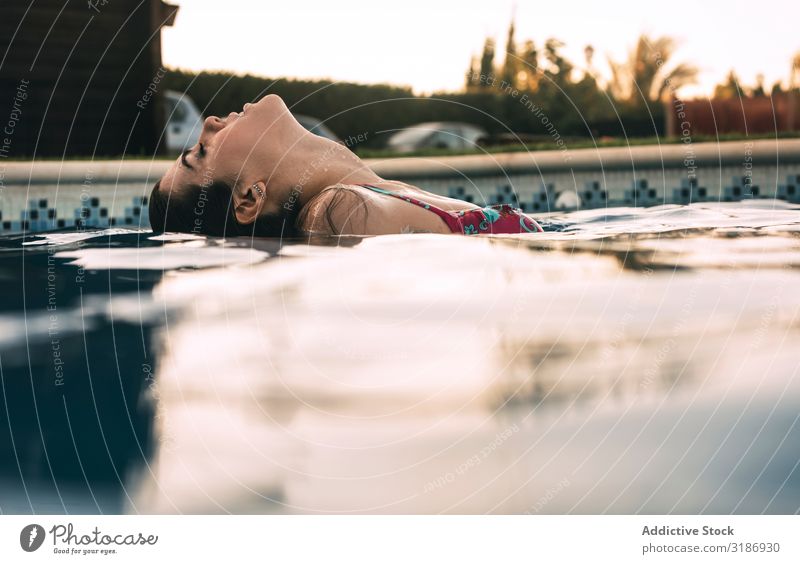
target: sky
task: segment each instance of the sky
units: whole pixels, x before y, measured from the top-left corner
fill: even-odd
[[[225,70],[266,76],[409,85],[417,94],[461,89],[471,56],[480,54],[486,36],[497,39],[501,62],[508,24],[515,12],[517,42],[531,38],[541,47],[549,36],[565,42],[564,54],[580,69],[584,66],[583,48],[590,43],[595,49],[594,66],[601,75],[608,76],[607,57],[622,61],[640,33],[671,36],[679,42],[674,61],[692,63],[700,69],[698,84],[680,90],[681,97],[708,96],[733,68],[744,85],[753,85],[761,72],[768,87],[778,80],[788,83],[791,57],[800,50],[800,34],[796,33],[800,4],[799,0],[707,0],[695,2],[655,2],[624,0],[539,2],[530,0],[400,0],[392,2],[359,0],[170,0],[180,6],[174,26],[162,32],[162,54],[165,65],[192,70]]]

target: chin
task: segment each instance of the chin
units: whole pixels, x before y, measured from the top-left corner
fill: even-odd
[[[289,123],[297,127],[302,128],[290,111],[281,97],[275,94],[268,94],[262,98],[246,111],[245,114],[252,113],[259,116],[258,120],[263,120],[266,127],[270,127],[273,125],[279,126]]]
[[[286,105],[280,96],[276,94],[267,94],[258,101],[255,105],[257,107],[272,108],[272,109],[289,111]]]

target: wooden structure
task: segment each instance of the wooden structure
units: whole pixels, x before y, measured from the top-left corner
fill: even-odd
[[[118,156],[125,154],[151,155],[159,153],[159,138],[163,129],[164,119],[159,82],[164,73],[161,61],[160,28],[173,23],[178,8],[156,0],[32,0],[28,2],[3,2],[0,7],[0,157]]]
[[[713,136],[732,133],[751,134],[770,134],[800,130],[800,122],[797,107],[800,102],[800,91],[789,91],[766,96],[719,99],[672,100],[666,109],[666,132],[667,136],[682,137],[697,135]]]

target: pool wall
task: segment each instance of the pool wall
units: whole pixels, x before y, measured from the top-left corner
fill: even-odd
[[[410,182],[430,191],[479,204],[512,203],[531,213],[612,206],[645,206],[713,201],[735,201],[752,198],[777,198],[800,204],[800,139],[786,139],[568,150],[440,157],[375,159],[365,161],[382,177]],[[169,160],[124,160],[116,161],[52,161],[0,162],[0,232],[7,233],[77,227],[149,227],[146,199],[153,184],[173,161]]]

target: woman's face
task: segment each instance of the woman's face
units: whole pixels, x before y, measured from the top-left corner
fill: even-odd
[[[183,152],[162,178],[161,185],[164,190],[180,190],[190,186],[205,186],[215,181],[225,181],[230,187],[261,181],[268,182],[277,164],[286,157],[287,152],[304,130],[291,114],[281,98],[276,95],[267,95],[255,104],[246,104],[241,112],[232,112],[224,118],[213,116],[206,118],[197,144]]]

